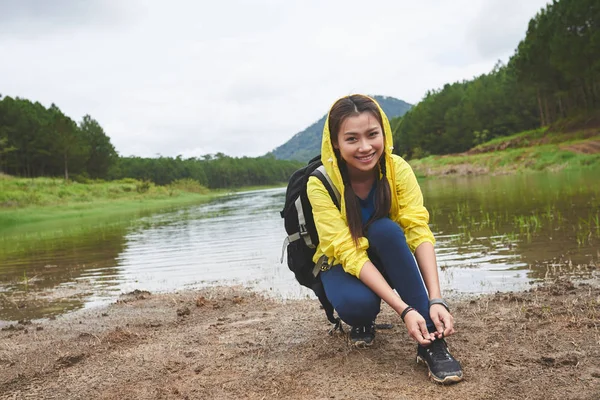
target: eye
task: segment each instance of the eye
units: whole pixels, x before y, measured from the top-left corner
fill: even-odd
[[[379,131],[373,131],[368,135],[371,137],[375,136],[379,134]]]
[[[348,137],[344,140],[349,143],[356,141],[355,140],[357,139],[354,137]]]

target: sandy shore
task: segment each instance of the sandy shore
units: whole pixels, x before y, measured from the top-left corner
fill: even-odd
[[[454,386],[440,386],[428,380],[425,367],[415,363],[416,344],[409,338],[400,319],[385,305],[378,323],[394,323],[394,329],[378,331],[375,346],[365,350],[352,348],[343,334],[328,335],[329,326],[316,300],[289,301],[285,303],[265,298],[242,288],[220,288],[160,295],[138,292],[122,296],[116,303],[105,308],[82,311],[40,323],[22,323],[4,328],[0,333],[0,397],[4,399],[335,399],[410,399],[429,398],[464,399],[600,399],[600,289],[596,283],[574,282],[562,279],[523,293],[501,293],[455,302],[453,306],[459,333],[447,341],[464,368],[466,380]]]

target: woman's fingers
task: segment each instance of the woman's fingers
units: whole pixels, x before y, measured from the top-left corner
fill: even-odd
[[[431,340],[423,336],[423,334],[418,326],[411,332],[411,337],[416,340],[419,344],[424,345],[429,345],[431,342]]]
[[[421,318],[418,322],[419,327],[422,338],[426,340],[428,344],[429,343],[430,343],[432,339],[432,335],[429,332],[426,325],[424,318]]]
[[[430,309],[430,316],[433,322],[436,327],[436,332],[435,336],[438,338],[442,338],[451,335],[455,333],[454,324],[454,319],[447,309],[441,305],[435,304]]]
[[[443,335],[445,330],[444,325],[440,319],[439,313],[433,312],[430,316],[436,328],[436,337],[439,337]]]
[[[412,311],[406,315],[405,319],[405,323],[407,327],[409,335],[414,339],[421,345],[430,345],[432,338],[427,329],[426,323],[423,317],[416,311]]]
[[[441,315],[440,317],[445,327],[444,334],[444,336],[450,336],[455,333],[454,324],[454,320],[453,316],[449,313],[447,312],[445,315]]]

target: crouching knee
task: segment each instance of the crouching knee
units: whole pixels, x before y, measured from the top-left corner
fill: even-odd
[[[355,293],[348,293],[336,307],[336,310],[340,318],[349,325],[354,326],[358,326],[370,324],[376,317],[380,310],[380,301],[379,297],[370,291],[362,295]]]

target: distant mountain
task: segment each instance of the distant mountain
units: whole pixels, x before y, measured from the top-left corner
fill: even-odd
[[[277,159],[307,161],[316,155],[320,153],[321,141],[322,132],[327,115],[325,115],[320,119],[304,130],[296,134],[288,141],[271,152]],[[395,117],[404,115],[412,106],[412,105],[393,97],[381,96],[376,95],[375,98],[390,120]]]

